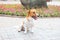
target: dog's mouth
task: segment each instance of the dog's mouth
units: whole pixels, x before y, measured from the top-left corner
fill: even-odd
[[[37,16],[32,16],[33,19],[37,20]]]

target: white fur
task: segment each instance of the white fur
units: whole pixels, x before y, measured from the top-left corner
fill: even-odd
[[[29,19],[25,18],[24,20],[22,25],[23,25],[25,31],[23,32],[26,33],[27,33],[27,30],[30,30],[28,31],[33,32],[33,29],[32,29],[34,25],[34,21],[32,20],[35,20],[31,17],[27,18]],[[20,31],[22,27],[20,27],[19,29]]]

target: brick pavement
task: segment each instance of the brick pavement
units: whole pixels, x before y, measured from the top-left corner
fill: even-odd
[[[18,23],[22,23],[18,21],[22,21],[24,19],[22,18],[23,19],[17,18],[9,18],[7,17],[3,18],[5,17],[0,17],[0,40],[60,40],[60,18],[41,18],[37,20],[39,21],[35,21],[36,23],[35,24],[34,33],[33,34],[29,32],[26,34],[25,34],[22,32],[18,32],[17,30],[17,26],[14,26],[18,24],[19,26],[20,24]],[[3,19],[3,20],[2,21],[2,19]],[[4,20],[6,21],[3,21]],[[16,24],[16,22],[17,22],[17,23]]]

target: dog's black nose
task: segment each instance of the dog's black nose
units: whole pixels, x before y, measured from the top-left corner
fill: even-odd
[[[40,15],[36,16],[39,17],[39,16]]]

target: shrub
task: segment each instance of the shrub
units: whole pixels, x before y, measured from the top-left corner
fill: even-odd
[[[19,16],[20,16],[20,12],[16,11],[14,15]]]
[[[8,11],[6,11],[5,14],[8,15],[12,15],[12,12]]]
[[[51,17],[51,14],[49,13],[45,14],[44,13],[44,17]]]
[[[4,14],[5,13],[1,10],[3,9],[0,9],[0,14]]]
[[[53,15],[53,16],[58,17],[60,14],[58,11],[55,11]]]

